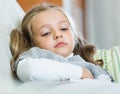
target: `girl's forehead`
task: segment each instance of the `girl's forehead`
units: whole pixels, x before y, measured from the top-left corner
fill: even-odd
[[[54,9],[49,9],[47,10],[39,12],[36,16],[34,16],[33,20],[32,18],[32,23],[37,22],[48,22],[53,21],[51,22],[56,21],[64,20],[67,21],[69,23],[68,19],[64,12],[62,10]]]
[[[50,17],[51,16],[58,16],[61,17],[59,16],[65,17],[66,17],[66,16],[63,11],[59,9],[60,10],[56,9],[50,9],[43,11],[37,14],[38,15]]]

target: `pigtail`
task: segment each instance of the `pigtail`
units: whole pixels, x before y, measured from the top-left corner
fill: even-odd
[[[10,49],[13,56],[14,56],[18,55],[24,51],[29,48],[27,41],[24,37],[23,34],[16,29],[12,30],[12,31],[10,35]]]
[[[28,44],[25,38],[24,38],[22,33],[16,29],[12,30],[12,31],[10,35],[10,48],[12,55],[13,56],[11,61],[11,65],[13,76],[16,76],[16,73],[14,69],[15,65],[15,62],[20,54],[29,48],[28,45]]]
[[[80,55],[85,61],[90,62],[94,64],[96,64],[96,63],[93,58],[94,55],[96,51],[96,49],[94,45],[90,45],[86,42],[88,41],[83,40],[83,41],[80,39],[78,39],[78,42],[75,47],[73,52],[74,52],[75,55]]]

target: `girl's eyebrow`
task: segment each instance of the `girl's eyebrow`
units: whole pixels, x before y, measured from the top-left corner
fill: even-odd
[[[62,23],[67,25],[71,25],[70,24],[68,20],[63,20],[59,22],[58,21],[58,25],[61,25]]]
[[[51,24],[44,24],[40,26],[39,26],[38,30],[42,29],[40,28],[48,27],[49,28]],[[57,23],[58,25],[62,23],[68,23],[68,21],[67,20],[64,20],[60,21]]]
[[[43,26],[42,24],[39,28],[47,27],[51,26],[48,24],[44,24]]]
[[[38,30],[40,30],[42,28],[46,27],[50,27],[50,25],[48,24],[44,24],[40,26],[39,25]]]
[[[69,22],[67,20],[63,20],[59,22],[58,23],[58,24],[65,23]]]

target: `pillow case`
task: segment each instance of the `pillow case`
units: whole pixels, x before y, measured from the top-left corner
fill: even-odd
[[[116,46],[108,50],[106,49],[98,49],[95,54],[94,56],[94,60],[96,61],[99,60],[103,60],[104,64],[103,63],[103,68],[109,72],[113,77],[113,78],[115,81],[116,82],[120,82],[120,46],[118,46],[120,45]]]
[[[10,2],[7,1],[9,0],[3,0],[5,1],[0,0],[0,22],[1,20],[0,27],[2,33],[2,28],[4,27],[8,29],[19,28],[21,20],[25,14],[25,13],[18,3],[17,4],[17,0],[10,0]]]
[[[9,36],[12,29],[17,28],[19,29],[21,21],[21,20],[25,14],[24,12],[17,2],[17,0],[10,0],[10,2],[7,0],[0,0],[0,84],[1,82],[0,87],[0,92],[3,91],[3,92],[7,90],[7,92],[13,91],[16,87],[17,86],[19,85],[19,82],[12,78],[11,73],[10,65],[11,53],[9,48],[9,44],[10,38]]]

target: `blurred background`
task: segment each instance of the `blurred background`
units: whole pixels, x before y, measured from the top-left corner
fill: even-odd
[[[92,44],[97,46],[99,48],[108,49],[114,46],[119,45],[120,41],[120,0],[17,0],[18,2],[26,13],[30,8],[31,8],[38,4],[43,3],[41,2],[46,2],[58,5],[63,7],[66,11],[72,15],[74,19],[78,26],[79,30],[79,31],[83,37],[87,40]]]

